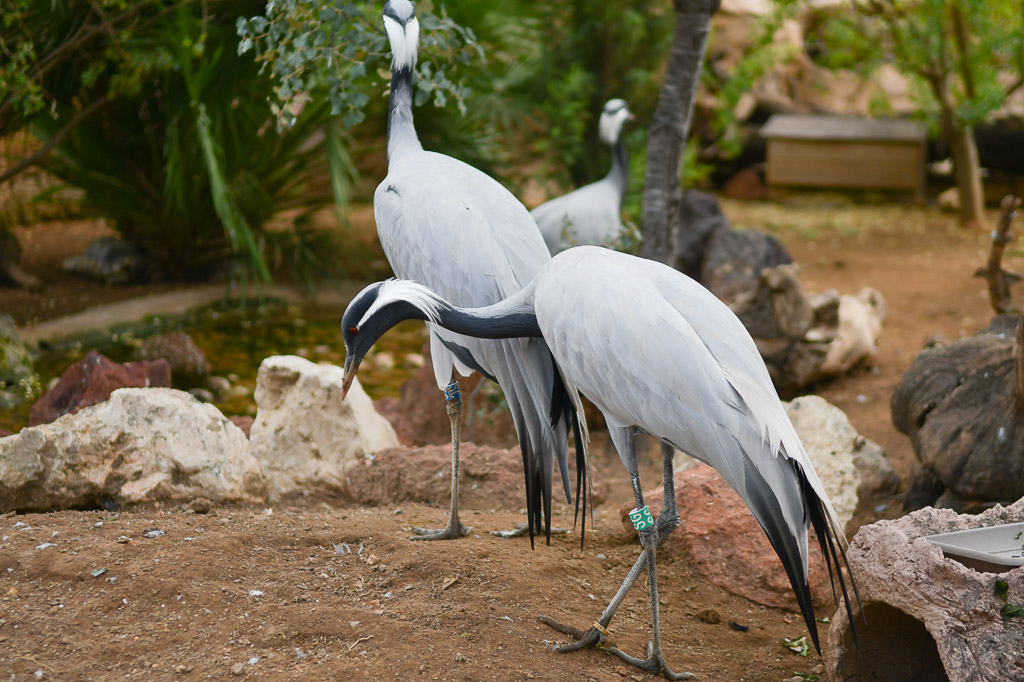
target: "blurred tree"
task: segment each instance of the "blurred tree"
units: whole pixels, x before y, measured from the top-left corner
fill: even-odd
[[[961,218],[965,225],[985,227],[984,198],[974,128],[1002,107],[1009,96],[1024,86],[1024,4],[1011,0],[852,0],[848,9],[837,12],[826,22],[818,43],[823,49],[817,58],[828,66],[853,68],[868,72],[883,62],[891,62],[912,81],[914,94],[920,101],[923,115],[937,127],[951,152],[957,186],[961,195]]]
[[[649,128],[647,146],[647,164],[644,183],[642,233],[639,255],[665,263],[672,261],[675,243],[674,235],[679,223],[679,209],[682,196],[681,177],[684,148],[687,140],[710,28],[711,17],[719,8],[720,0],[675,0],[675,30],[657,106]]]

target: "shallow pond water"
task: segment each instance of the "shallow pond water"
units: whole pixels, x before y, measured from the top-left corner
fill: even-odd
[[[227,377],[233,385],[228,396],[212,401],[225,415],[255,415],[254,393],[258,368],[264,358],[274,355],[296,354],[316,363],[324,362],[343,366],[345,353],[339,326],[342,308],[332,306],[308,308],[273,301],[242,307],[236,302],[217,304],[174,319],[151,317],[139,323],[95,335],[43,345],[33,365],[43,390],[69,367],[94,349],[116,362],[130,362],[142,340],[149,336],[179,332],[187,333],[206,356],[212,375]],[[399,396],[401,385],[423,361],[421,353],[427,337],[425,325],[418,321],[406,321],[394,328],[379,341],[360,367],[359,380],[371,397]],[[31,404],[27,403],[12,410],[0,411],[0,426],[14,432],[26,425]]]

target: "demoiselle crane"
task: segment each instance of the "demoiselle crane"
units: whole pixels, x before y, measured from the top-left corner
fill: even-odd
[[[557,254],[525,288],[497,304],[471,309],[457,307],[419,284],[394,279],[370,285],[354,298],[342,318],[346,381],[350,381],[367,351],[386,330],[405,319],[422,319],[457,333],[484,338],[543,337],[554,356],[566,385],[589,397],[604,414],[612,440],[632,480],[636,509],[631,516],[644,549],[606,610],[586,633],[541,616],[542,621],[579,640],[559,650],[573,650],[602,643],[616,609],[646,565],[649,574],[653,634],[646,659],[635,658],[613,647],[608,649],[629,663],[673,679],[688,679],[670,671],[661,652],[655,550],[679,523],[673,483],[672,456],[676,448],[712,466],[743,499],[783,563],[816,649],[820,649],[808,581],[808,527],[813,526],[831,576],[838,577],[847,611],[853,623],[851,599],[843,573],[845,539],[839,521],[801,443],[780,402],[752,338],[729,308],[701,285],[668,266],[598,247],[582,246]],[[655,523],[645,505],[639,479],[634,439],[639,432],[659,438],[663,458],[665,507]]]
[[[422,149],[413,122],[413,73],[417,57],[419,28],[413,4],[407,0],[391,0],[383,8],[383,20],[392,52],[387,148],[388,174],[375,190],[374,209],[380,242],[395,275],[424,284],[458,305],[474,306],[490,305],[520,290],[550,258],[539,231],[525,207],[498,182],[461,161]],[[551,395],[556,385],[554,362],[543,339],[485,340],[458,335],[429,322],[432,365],[438,386],[445,394],[452,431],[452,466],[451,503],[447,527],[440,530],[413,528],[417,540],[455,539],[472,531],[460,522],[458,509],[459,447],[462,401],[454,370],[467,377],[474,370],[497,382],[503,390],[516,427],[523,458],[530,538],[542,528],[550,539],[551,482],[554,463],[558,463],[567,500],[570,496],[568,466],[568,428],[586,429],[581,412],[568,394]],[[577,468],[578,487],[583,468]],[[581,465],[585,452],[576,457]]]
[[[612,99],[606,103],[599,120],[599,137],[612,149],[612,165],[607,175],[600,180],[548,201],[534,208],[531,213],[541,231],[550,253],[554,254],[569,245],[609,245],[616,240],[622,231],[621,208],[627,185],[628,171],[628,154],[621,134],[624,123],[633,117],[623,99]]]

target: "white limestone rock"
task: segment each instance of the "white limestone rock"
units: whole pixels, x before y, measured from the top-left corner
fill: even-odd
[[[345,492],[347,472],[375,452],[400,445],[391,424],[375,410],[371,401],[356,379],[344,401],[342,397],[343,370],[337,366],[313,363],[298,356],[273,356],[265,359],[259,369],[255,394],[257,414],[250,432],[251,452],[261,464],[269,482],[271,497],[302,494],[315,489]]]
[[[887,314],[887,305],[881,293],[869,287],[865,287],[856,296],[848,295],[840,296],[838,315],[838,326],[835,337],[829,345],[825,358],[818,370],[822,376],[837,376],[847,371],[877,350],[877,340],[881,334],[882,324]]]
[[[851,424],[845,413],[819,396],[810,395],[797,398],[786,405],[787,412],[844,527],[848,524],[855,512],[861,499],[873,499],[895,493],[899,483],[899,478],[880,447],[871,441],[862,437]]]
[[[201,496],[216,502],[256,503],[265,500],[266,482],[258,463],[250,454],[245,434],[211,405],[201,403],[187,393],[169,388],[127,388],[114,391],[109,400],[0,440],[0,510],[43,511],[68,508],[99,507],[111,503],[127,505],[156,501],[187,501]]]

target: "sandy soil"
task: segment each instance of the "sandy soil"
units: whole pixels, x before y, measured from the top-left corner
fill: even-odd
[[[409,525],[441,525],[445,510],[417,505],[347,508],[321,502],[263,508],[221,508],[202,515],[183,508],[12,515],[0,517],[0,678],[77,680],[130,679],[178,680],[259,677],[266,679],[528,679],[641,680],[649,677],[598,650],[559,656],[550,646],[565,639],[533,619],[540,612],[584,628],[597,617],[637,554],[637,546],[625,540],[616,516],[618,505],[631,497],[618,460],[603,447],[595,447],[595,462],[612,486],[607,502],[597,509],[597,527],[581,552],[577,536],[560,536],[530,552],[527,540],[501,540],[486,533],[521,520],[516,510],[467,509],[464,518],[478,533],[460,541],[429,545],[407,541]],[[976,331],[991,317],[983,281],[971,276],[986,252],[985,236],[961,231],[951,217],[932,210],[887,205],[854,207],[847,200],[819,195],[774,204],[725,202],[725,210],[737,225],[768,227],[782,239],[803,267],[801,277],[810,291],[832,288],[848,294],[870,285],[884,293],[890,309],[878,354],[867,366],[815,390],[847,412],[857,429],[884,447],[901,475],[908,473],[914,457],[908,441],[889,422],[889,398],[899,377],[926,340],[936,333],[950,339]],[[817,656],[800,657],[783,647],[783,638],[806,634],[798,615],[754,604],[702,581],[681,559],[659,561],[665,656],[676,669],[693,671],[705,680],[783,680],[820,670]],[[83,284],[54,275],[44,247],[33,249],[38,230],[24,230],[27,269],[51,282],[43,294],[2,293],[0,307],[23,324],[138,292]],[[632,592],[612,625],[616,643],[635,654],[642,651],[650,631],[645,589]],[[645,462],[645,487],[660,484],[656,462]],[[899,515],[901,500],[895,499],[870,518]],[[103,227],[68,227],[70,236]],[[554,523],[571,526],[571,515],[561,513]],[[361,554],[337,554],[341,542]],[[56,241],[68,251],[70,237]]]

